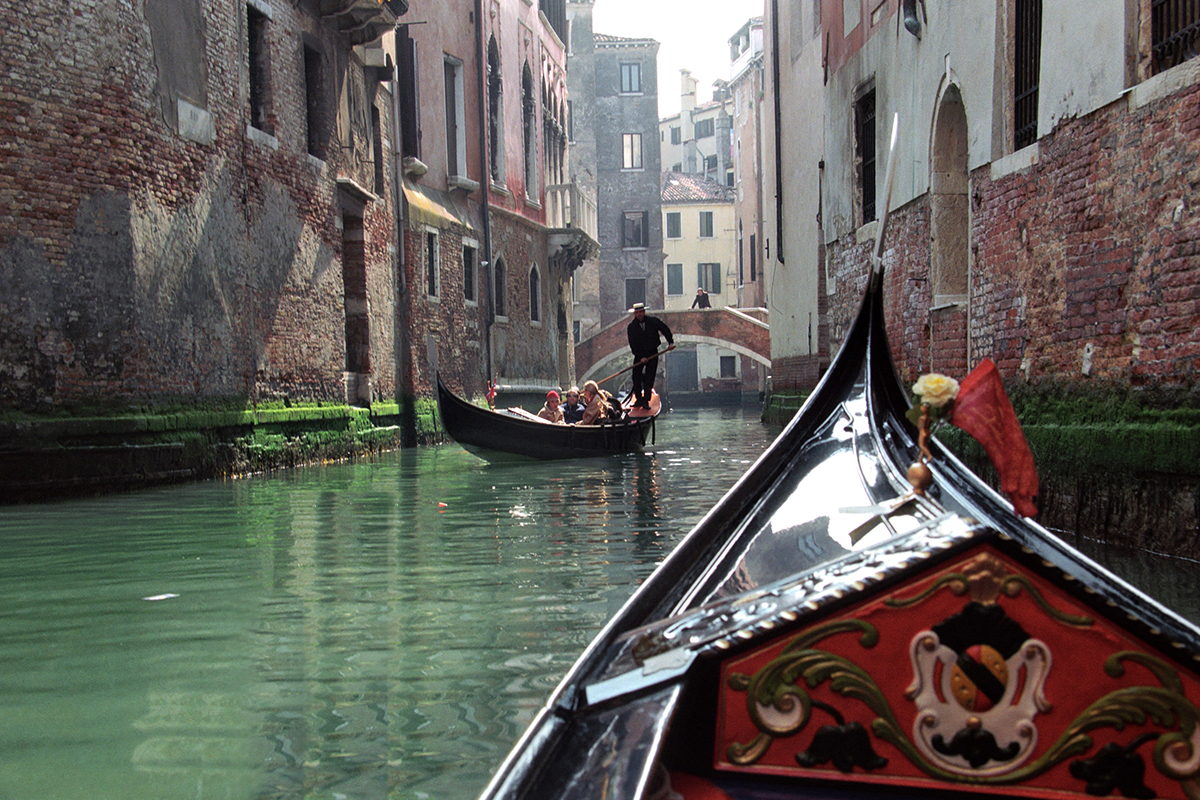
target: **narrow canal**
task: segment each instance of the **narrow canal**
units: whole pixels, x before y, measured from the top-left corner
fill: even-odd
[[[0,509],[0,800],[202,800],[468,798],[475,796],[566,669],[632,590],[754,461],[778,431],[759,424],[756,409],[678,410],[659,421],[658,444],[643,455],[562,463],[491,467],[454,445],[398,452],[367,463],[328,465],[235,481],[201,483],[104,498]],[[1156,594],[1195,620],[1198,615],[1190,563],[1101,552],[1135,581],[1160,581]]]

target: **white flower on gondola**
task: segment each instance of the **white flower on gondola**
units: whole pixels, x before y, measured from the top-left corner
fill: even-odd
[[[920,405],[928,405],[934,408],[942,409],[947,403],[951,403],[957,396],[959,391],[959,381],[939,373],[930,373],[921,376],[911,389],[917,397]]]

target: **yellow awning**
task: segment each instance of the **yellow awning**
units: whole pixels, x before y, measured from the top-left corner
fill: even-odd
[[[437,227],[443,227],[448,224],[460,225],[469,229],[473,228],[468,215],[449,193],[411,183],[406,180],[403,185],[404,193],[408,208],[408,216],[410,220]]]

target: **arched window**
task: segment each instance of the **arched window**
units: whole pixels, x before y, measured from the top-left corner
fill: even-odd
[[[539,194],[537,160],[537,142],[536,113],[537,101],[534,89],[532,74],[526,61],[522,73],[522,101],[524,172],[525,190],[526,197],[536,199]]]
[[[506,291],[507,293],[506,270],[503,259],[497,259],[494,268],[494,291],[493,295],[494,311],[495,315],[499,317],[507,317]]]
[[[536,265],[531,267],[529,274],[529,287],[530,319],[534,322],[540,322],[541,318],[540,308],[541,304],[540,277],[538,269]]]
[[[505,176],[504,168],[502,82],[500,59],[496,39],[492,36],[489,44],[488,55],[488,128],[490,176],[493,183],[502,184]]]

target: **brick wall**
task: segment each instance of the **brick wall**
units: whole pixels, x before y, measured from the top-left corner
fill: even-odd
[[[478,260],[483,257],[480,248],[476,266],[475,302],[464,301],[463,247],[465,238],[478,243],[480,232],[459,225],[448,225],[438,228],[440,283],[439,295],[436,299],[429,296],[427,288],[425,238],[428,229],[423,225],[413,225],[405,231],[406,253],[405,258],[409,333],[406,345],[410,348],[413,367],[413,388],[416,394],[428,396],[435,391],[435,372],[439,372],[452,389],[472,396],[486,389],[486,355],[483,348],[487,318],[487,271],[479,267]]]
[[[888,335],[900,375],[906,382],[931,369],[960,375],[985,356],[995,360],[1006,379],[1067,384],[1090,382],[1119,387],[1197,388],[1200,379],[1200,218],[1192,196],[1200,175],[1200,87],[1190,86],[1175,94],[1135,109],[1121,99],[1083,118],[1064,120],[1040,141],[1036,164],[993,179],[990,164],[971,174],[971,261],[968,306],[933,308],[929,285],[930,245],[928,196],[923,196],[891,213],[884,256]],[[828,314],[833,352],[842,340],[857,309],[866,278],[873,240],[858,243],[852,234],[829,245],[831,276],[837,281]],[[791,380],[792,365],[776,360],[774,383]]]
[[[0,217],[6,221],[0,232],[0,406],[30,410],[87,405],[125,405],[210,398],[344,400],[345,320],[341,266],[341,212],[335,178],[345,174],[370,187],[361,155],[341,150],[334,127],[326,162],[308,156],[304,71],[296,62],[301,40],[320,50],[326,66],[330,125],[337,106],[338,68],[349,69],[347,85],[364,93],[361,68],[339,48],[333,31],[292,3],[273,3],[268,29],[272,136],[250,133],[244,3],[151,0],[137,4],[92,3],[74,6],[70,15],[48,0],[0,3],[0,19],[7,30],[0,54]],[[391,224],[390,188],[363,209],[372,359],[377,392],[394,395]],[[370,92],[375,101],[388,120],[387,94]],[[177,43],[170,65],[155,52]],[[363,132],[354,128],[349,140],[362,145]]]
[[[1082,119],[1066,121],[1040,141],[1040,163],[1027,170],[992,181],[985,170],[974,176],[976,204],[973,233],[979,244],[978,311],[972,315],[972,338],[983,353],[991,354],[1006,374],[1027,373],[1030,379],[1103,380],[1126,386],[1197,386],[1200,349],[1200,260],[1197,247],[1200,219],[1191,196],[1200,178],[1200,87],[1192,86],[1170,97],[1133,110],[1120,100]]]

